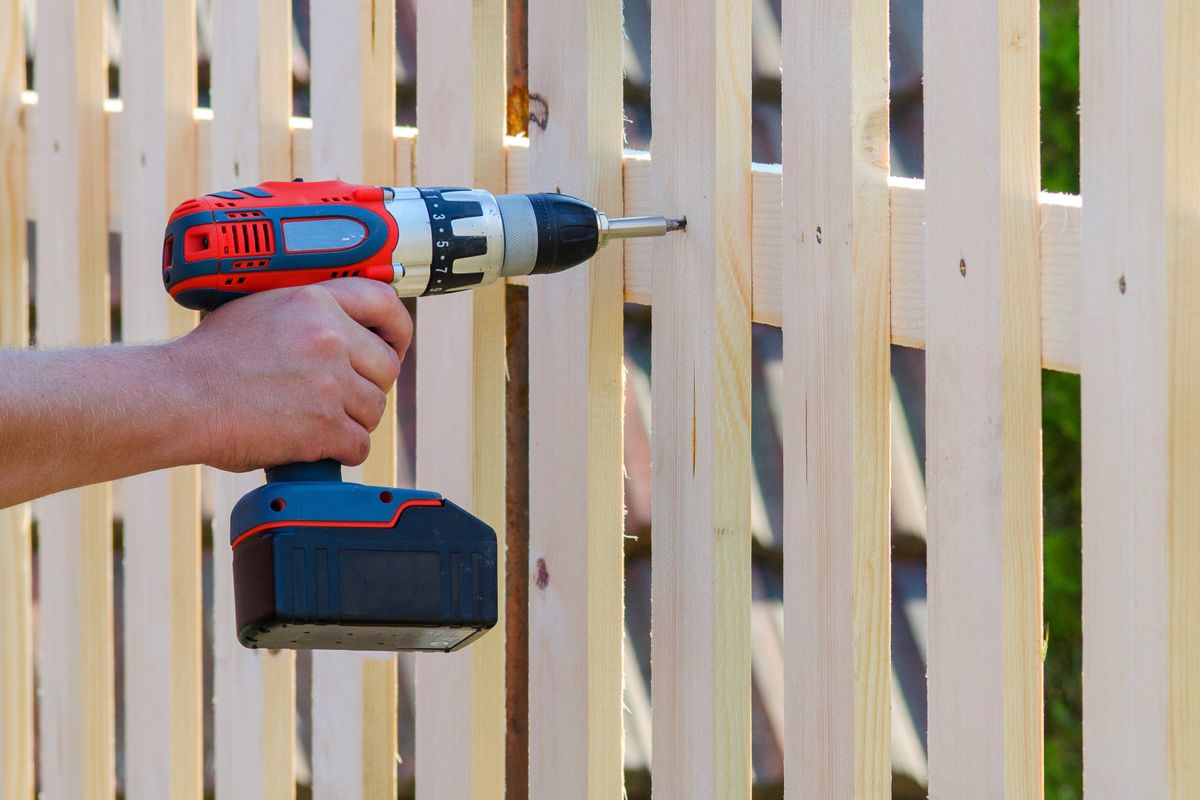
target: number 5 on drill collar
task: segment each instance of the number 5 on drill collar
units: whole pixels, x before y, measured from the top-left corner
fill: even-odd
[[[497,623],[497,539],[492,527],[435,493],[342,483],[337,463],[325,462],[268,469],[268,483],[244,496],[233,509],[231,523],[236,618],[239,640],[249,648],[453,651],[476,639]]]

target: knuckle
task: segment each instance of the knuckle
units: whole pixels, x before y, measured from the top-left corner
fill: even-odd
[[[402,360],[399,354],[393,349],[389,348],[388,351],[389,356],[391,381],[395,382],[398,378],[402,368]]]
[[[310,346],[315,353],[328,356],[336,354],[342,350],[344,343],[339,330],[334,324],[326,322],[313,325],[309,334]]]
[[[347,464],[354,466],[361,465],[366,459],[370,451],[370,438],[368,433],[365,429],[355,426],[347,438],[346,448]]]
[[[381,303],[390,304],[399,302],[398,296],[393,288],[389,284],[382,281],[375,280],[373,281],[367,281],[370,285],[370,290],[377,294]]]
[[[318,307],[322,306],[328,302],[331,296],[328,289],[318,284],[309,284],[303,286],[297,287],[295,291],[295,296],[299,302]]]
[[[372,402],[371,415],[376,426],[382,418],[387,408],[387,395],[381,391],[377,391],[372,393]]]
[[[386,410],[387,399],[385,394],[377,390],[365,392],[359,407],[360,421],[367,430],[373,432],[379,425]]]

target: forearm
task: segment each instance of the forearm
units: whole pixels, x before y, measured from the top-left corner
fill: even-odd
[[[221,306],[184,337],[166,344],[49,351],[0,350],[0,508],[59,490],[181,464],[202,463],[233,472],[328,457],[350,465],[362,464],[370,448],[370,434],[387,408],[386,392],[394,383],[412,334],[411,320],[391,288],[362,278],[347,278],[323,284],[264,292]]]
[[[60,490],[170,466],[206,460],[203,446],[207,436],[207,423],[201,401],[181,364],[177,344],[166,344],[49,351],[0,350],[0,508]]]

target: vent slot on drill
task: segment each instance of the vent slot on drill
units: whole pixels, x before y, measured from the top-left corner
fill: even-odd
[[[271,222],[265,221],[221,223],[220,232],[223,243],[223,255],[236,257],[272,255],[275,248]]]

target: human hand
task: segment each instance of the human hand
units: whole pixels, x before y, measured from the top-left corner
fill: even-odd
[[[389,285],[361,278],[344,278],[327,282],[249,295],[219,307],[189,334],[167,346],[172,359],[189,378],[201,412],[196,431],[202,438],[195,460],[229,471],[244,471],[266,466],[330,458],[351,466],[363,463],[370,449],[369,432],[376,428],[386,407],[386,392],[394,383],[412,337],[412,319]]]

